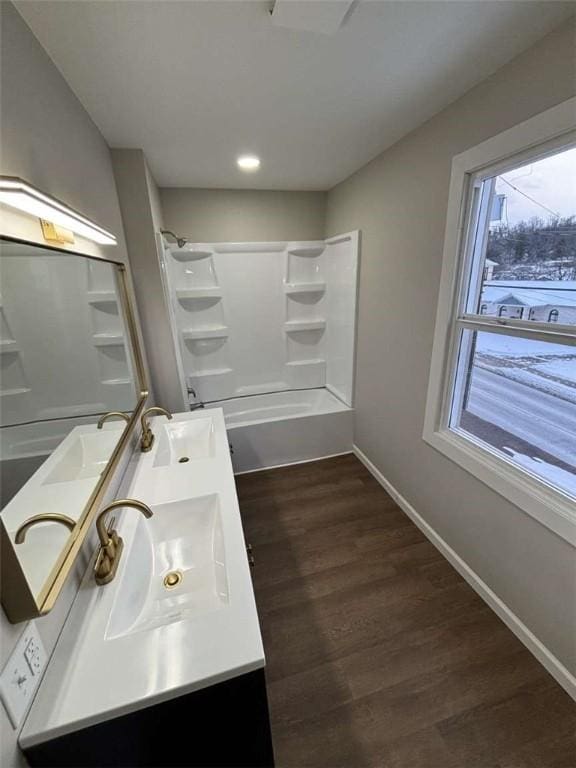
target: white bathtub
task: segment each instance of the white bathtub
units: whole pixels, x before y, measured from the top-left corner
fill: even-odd
[[[348,452],[352,450],[353,410],[334,397],[326,388],[309,390],[281,392],[269,394],[248,396],[207,404],[205,408],[218,407],[223,409],[230,442],[233,450],[232,457],[235,473],[238,473],[330,456]]]

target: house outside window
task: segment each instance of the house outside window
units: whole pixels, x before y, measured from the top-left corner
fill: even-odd
[[[576,543],[576,199],[572,192],[576,170],[575,98],[454,158],[453,165],[441,287],[423,439],[563,537]],[[490,218],[494,196],[506,193],[507,223],[492,228]],[[489,281],[484,262],[492,260]],[[562,310],[548,306],[560,301]]]

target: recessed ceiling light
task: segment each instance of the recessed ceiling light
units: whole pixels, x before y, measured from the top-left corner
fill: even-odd
[[[244,155],[237,158],[237,163],[238,167],[244,171],[256,171],[260,166],[260,160],[257,156],[251,155]]]

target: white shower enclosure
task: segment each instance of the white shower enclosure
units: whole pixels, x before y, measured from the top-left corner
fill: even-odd
[[[180,374],[189,393],[190,405],[199,399],[208,407],[226,405],[225,412],[229,432],[245,427],[321,415],[325,420],[326,446],[318,442],[318,427],[323,433],[322,423],[314,422],[314,440],[306,438],[307,425],[301,422],[283,437],[282,432],[259,447],[258,435],[265,436],[265,427],[253,430],[249,446],[238,431],[236,438],[242,447],[234,458],[237,472],[349,451],[351,442],[357,300],[359,232],[353,232],[323,241],[239,243],[187,243],[181,248],[164,242],[161,253]],[[314,404],[320,402],[317,396],[297,397],[293,393],[305,390],[325,390],[320,413]],[[331,415],[342,424],[339,429],[325,419]]]

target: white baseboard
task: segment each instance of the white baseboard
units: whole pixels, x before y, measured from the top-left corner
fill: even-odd
[[[251,469],[238,472],[235,472],[234,475],[237,476],[259,472],[267,471],[301,464],[305,464],[334,458],[339,456],[348,455],[355,451],[352,449],[341,452],[290,462]]]
[[[575,701],[576,699],[576,678],[546,647],[519,618],[490,588],[478,575],[419,514],[412,506],[383,475],[355,444],[352,451],[398,505],[441,553],[537,659]]]

